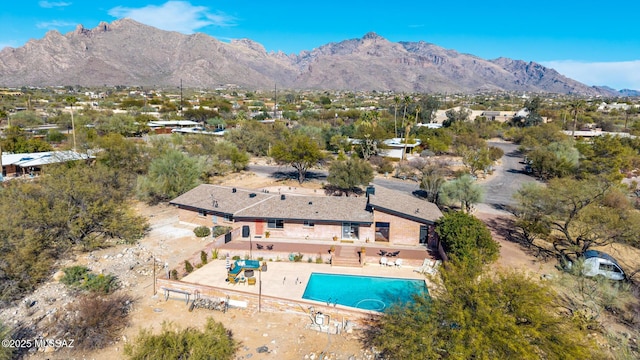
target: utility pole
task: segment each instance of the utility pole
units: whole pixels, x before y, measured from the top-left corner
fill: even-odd
[[[183,83],[181,78],[180,80],[180,112],[182,115],[183,107]]]
[[[275,84],[274,87],[275,94],[274,97],[274,120],[277,119],[277,84]]]

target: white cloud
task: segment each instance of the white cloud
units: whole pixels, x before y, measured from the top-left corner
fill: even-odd
[[[617,89],[627,89],[640,90],[640,60],[616,62],[587,62],[571,60],[560,60],[556,61],[541,62],[542,65],[555,69],[560,73],[568,77],[586,84],[599,86],[604,85]]]
[[[130,18],[137,21],[160,29],[179,32],[189,34],[196,32],[198,29],[209,26],[234,26],[235,19],[222,13],[210,13],[208,8],[203,6],[194,6],[186,1],[169,1],[160,6],[150,5],[140,8],[131,8],[120,6],[111,9],[108,13],[112,16],[118,18]]]
[[[57,29],[61,27],[65,27],[76,26],[77,24],[72,22],[57,20],[51,20],[53,21],[41,22],[37,23],[36,26],[37,28],[48,29]]]
[[[39,1],[39,6],[43,8],[66,7],[72,4],[70,2],[66,2],[58,1],[60,2],[44,1]]]

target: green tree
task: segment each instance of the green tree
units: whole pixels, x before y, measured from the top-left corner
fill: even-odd
[[[547,285],[520,273],[500,271],[471,277],[463,264],[449,264],[441,271],[442,279],[431,291],[434,297],[416,297],[415,302],[404,306],[394,306],[371,322],[362,340],[365,346],[372,346],[381,352],[382,358],[403,359],[569,359],[604,359],[595,342],[587,337],[587,333],[568,317],[558,311],[559,303],[556,296]]]
[[[592,247],[603,246],[616,242],[626,243],[637,247],[640,246],[637,235],[640,231],[640,215],[633,207],[629,197],[607,180],[599,178],[590,178],[579,180],[569,178],[551,179],[547,186],[526,183],[515,195],[518,204],[516,209],[517,223],[531,244],[542,249],[551,249],[556,254],[566,259],[579,257]],[[534,243],[538,237],[543,243]]]
[[[436,224],[436,231],[447,255],[453,260],[467,264],[467,266],[476,265],[479,273],[484,265],[493,262],[498,258],[500,245],[492,239],[491,233],[484,223],[472,215],[461,212],[452,211],[445,214]]]
[[[350,158],[345,161],[333,161],[330,166],[327,180],[329,184],[343,193],[348,194],[357,191],[361,185],[365,186],[374,180],[373,169],[369,163],[363,160],[356,158]]]
[[[205,359],[232,360],[239,347],[239,343],[233,339],[231,332],[222,325],[211,318],[208,318],[204,329],[201,331],[191,327],[179,330],[169,323],[163,323],[161,333],[156,335],[149,330],[142,330],[132,344],[125,344],[125,355],[132,360],[157,359]]]
[[[172,199],[193,188],[200,183],[200,177],[203,173],[202,166],[197,159],[191,158],[179,151],[170,149],[165,152],[155,159],[150,163],[148,175],[140,177],[138,183],[138,195],[151,203],[155,203]]]
[[[447,182],[443,185],[442,192],[443,202],[448,203],[446,202],[455,201],[460,202],[462,211],[470,212],[474,204],[475,204],[481,201],[484,195],[482,188],[480,187],[470,175],[466,174],[458,178]]]
[[[459,110],[451,109],[446,111],[445,114],[447,118],[443,123],[443,127],[449,127],[453,124],[457,122],[464,122],[468,120],[470,115],[473,113],[469,110],[463,107],[460,107]]]
[[[577,99],[569,104],[570,113],[573,115],[573,123],[572,136],[576,135],[575,134],[576,129],[577,125],[578,117],[584,111],[586,107],[586,103],[585,101],[581,99]]]
[[[278,163],[290,165],[297,170],[299,183],[304,182],[308,170],[312,167],[317,165],[324,159],[324,155],[318,144],[309,137],[303,134],[296,134],[285,140],[275,144],[271,150],[271,155]]]
[[[358,140],[358,149],[364,159],[368,161],[370,157],[377,155],[382,142],[387,136],[386,131],[378,124],[379,120],[379,113],[374,111],[363,112],[356,124],[356,131],[353,137]]]

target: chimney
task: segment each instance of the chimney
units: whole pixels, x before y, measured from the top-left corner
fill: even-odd
[[[369,195],[375,195],[375,187],[372,185],[368,185],[366,189],[366,195],[368,199]]]
[[[282,193],[280,199],[283,200],[287,199],[285,198],[287,197],[283,194]]]
[[[232,193],[236,193],[237,191],[238,190],[234,187],[233,189],[232,187]]]

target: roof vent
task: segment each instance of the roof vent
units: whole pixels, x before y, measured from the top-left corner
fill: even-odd
[[[309,205],[313,205],[313,202],[311,201],[308,202]]]
[[[232,193],[236,193],[237,191],[238,190],[234,187],[233,189],[232,187]]]
[[[250,193],[249,196],[251,198],[253,198],[257,196],[257,194],[255,193]]]
[[[286,197],[283,193],[280,197],[281,200],[285,200],[286,198]]]

